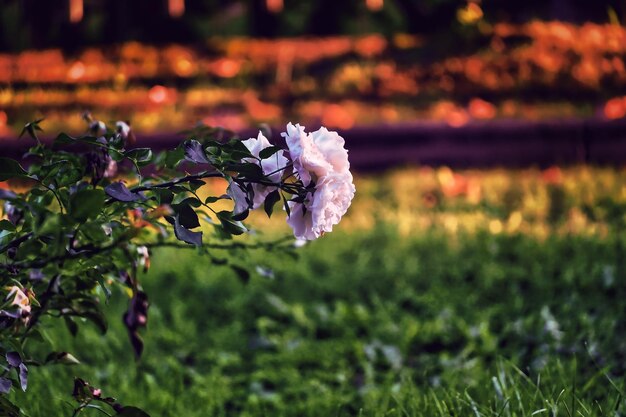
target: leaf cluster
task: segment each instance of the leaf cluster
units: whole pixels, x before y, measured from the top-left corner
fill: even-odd
[[[189,132],[190,137],[174,149],[156,154],[146,147],[131,147],[120,133],[109,131],[100,137],[90,133],[76,137],[61,132],[49,146],[38,138],[40,120],[27,124],[23,131],[36,142],[21,161],[0,157],[0,181],[8,181],[9,189],[0,189],[0,200],[3,214],[0,221],[0,269],[2,284],[0,288],[0,353],[6,358],[5,373],[0,379],[0,392],[7,394],[15,384],[27,389],[27,364],[72,363],[76,358],[68,352],[51,352],[45,359],[28,356],[28,340],[42,337],[41,320],[51,318],[61,319],[74,336],[82,323],[89,320],[104,334],[108,326],[102,308],[116,288],[129,297],[128,308],[123,320],[128,332],[131,345],[137,357],[142,354],[143,344],[140,332],[147,325],[149,301],[139,282],[138,270],[149,268],[151,249],[162,245],[196,249],[215,263],[223,262],[210,255],[214,248],[244,250],[246,245],[233,241],[233,236],[245,234],[249,229],[242,223],[250,210],[234,215],[228,195],[206,196],[206,179],[215,178],[237,184],[246,191],[248,202],[254,198],[253,183],[277,187],[265,200],[264,209],[270,217],[276,203],[282,199],[286,208],[288,196],[303,198],[307,191],[300,182],[285,174],[280,182],[273,182],[260,167],[260,160],[272,157],[280,148],[270,147],[255,158],[239,139],[225,134],[223,130],[201,126]],[[97,398],[82,395],[79,401],[82,407],[93,407]],[[84,382],[79,391],[89,392],[88,383]]]

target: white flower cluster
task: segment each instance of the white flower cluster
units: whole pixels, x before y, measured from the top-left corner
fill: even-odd
[[[344,139],[338,134],[323,127],[313,133],[306,133],[304,126],[289,124],[281,135],[285,138],[294,173],[302,182],[304,186],[311,188],[303,202],[289,201],[290,214],[287,222],[293,230],[296,238],[306,240],[313,240],[331,231],[334,225],[338,224],[350,205],[355,193],[354,185]],[[277,189],[277,186],[257,184],[252,184],[254,196],[253,201],[247,201],[245,191],[234,181],[229,188],[228,193],[235,202],[234,214],[260,207],[269,193]],[[281,149],[268,159],[260,161],[250,158],[244,161],[259,164],[267,177],[274,183],[279,183],[288,167],[288,160]],[[271,145],[261,132],[256,139],[252,138],[243,142],[253,156],[259,157],[260,152]]]

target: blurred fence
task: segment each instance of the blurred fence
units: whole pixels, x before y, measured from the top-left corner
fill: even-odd
[[[626,119],[608,121],[599,119],[573,120],[559,121],[525,121],[503,120],[470,124],[457,128],[439,123],[422,122],[410,124],[358,127],[340,132],[345,139],[353,168],[360,172],[375,171],[406,165],[446,165],[459,168],[503,166],[510,167],[565,165],[585,163],[600,165],[626,165]],[[151,135],[138,135],[138,145],[152,147],[159,150],[169,149],[177,145],[184,137],[173,134],[155,134]],[[21,158],[30,142],[26,139],[0,138],[0,155]],[[273,142],[280,143],[279,129],[274,129]],[[240,137],[257,136],[253,131],[241,131]]]

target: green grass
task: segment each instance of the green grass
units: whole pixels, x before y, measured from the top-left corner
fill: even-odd
[[[253,253],[245,263],[273,268],[273,279],[256,274],[245,284],[228,267],[218,267],[189,251],[163,250],[153,256],[153,268],[141,281],[152,300],[144,356],[136,363],[120,319],[127,301],[123,294],[115,293],[107,310],[111,329],[104,337],[87,323],[75,338],[51,320],[47,332],[57,350],[70,351],[84,363],[73,367],[56,366],[31,369],[29,393],[11,395],[31,416],[71,415],[70,398],[73,376],[82,376],[123,403],[140,406],[154,416],[618,416],[626,413],[622,392],[626,391],[626,236],[600,238],[571,235],[540,240],[528,236],[479,233],[455,238],[432,231],[406,238],[396,234],[393,227],[380,225],[374,231],[332,234],[300,250],[298,260],[282,254]]]

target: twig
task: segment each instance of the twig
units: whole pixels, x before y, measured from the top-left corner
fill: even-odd
[[[4,253],[5,252],[10,248],[19,246],[19,245],[27,240],[34,235],[31,231],[29,233],[14,239],[2,247],[0,249],[0,254]]]

